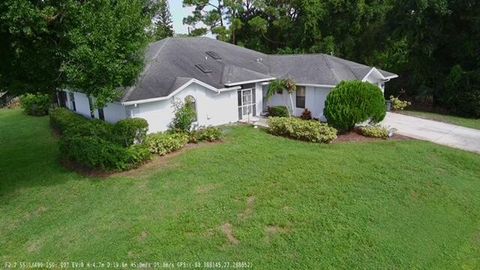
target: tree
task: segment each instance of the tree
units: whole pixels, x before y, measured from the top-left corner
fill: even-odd
[[[99,106],[118,97],[121,89],[133,84],[143,67],[143,51],[147,45],[148,37],[145,30],[151,23],[153,15],[152,2],[148,0],[48,0],[40,1],[18,0],[5,0],[0,3],[0,54],[2,61],[0,68],[0,82],[2,87],[18,94],[43,91],[52,94],[58,89],[63,88],[75,89],[97,98]]]
[[[217,35],[217,38],[224,41],[229,41],[237,45],[237,32],[242,28],[243,24],[240,18],[242,15],[247,13],[254,8],[254,4],[261,1],[249,0],[184,0],[183,3],[186,6],[194,6],[195,8],[192,14],[184,19],[184,24],[190,25],[193,29],[190,34],[193,35],[204,35],[209,31],[213,34]]]
[[[100,107],[118,98],[121,94],[123,89],[133,84],[144,67],[143,58],[143,51],[148,42],[148,36],[145,30],[151,23],[151,17],[143,11],[147,3],[143,0],[99,0],[97,1],[88,1],[78,6],[77,13],[78,23],[68,31],[68,37],[73,46],[68,52],[62,68],[67,78],[67,86],[81,91],[96,98],[96,105]]]
[[[169,5],[167,0],[160,0],[157,4],[154,20],[153,27],[153,40],[160,40],[168,37],[172,37],[174,34],[172,17],[169,9]]]
[[[1,61],[0,68],[0,88],[4,88],[13,94],[34,93],[38,92],[51,93],[64,82],[64,74],[60,72],[60,67],[64,60],[65,53],[71,45],[65,36],[67,29],[73,25],[73,19],[68,12],[74,4],[74,0],[44,1],[10,0],[2,0],[0,4],[0,57]]]

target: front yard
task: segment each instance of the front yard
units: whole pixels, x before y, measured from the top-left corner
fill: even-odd
[[[68,171],[59,164],[57,143],[48,125],[48,117],[38,118],[24,116],[19,110],[10,111],[0,110],[0,269],[7,262],[71,261],[96,262],[249,262],[254,269],[388,268],[475,269],[480,267],[480,155],[469,153],[419,141],[389,141],[320,145],[295,141],[270,135],[260,130],[247,127],[227,128],[225,143],[195,148],[159,164],[159,168],[132,172],[104,179],[88,178]]]

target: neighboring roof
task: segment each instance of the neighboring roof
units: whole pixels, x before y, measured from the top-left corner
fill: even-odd
[[[194,79],[218,89],[244,82],[259,81],[267,81],[277,78],[292,78],[297,84],[335,85],[344,80],[362,80],[373,68],[329,55],[322,54],[308,55],[268,55],[224,42],[204,37],[202,38],[168,38],[151,44],[145,55],[146,67],[135,85],[127,90],[122,100],[124,102],[159,98],[168,96]],[[383,76],[394,78],[395,74],[380,70],[379,71]]]

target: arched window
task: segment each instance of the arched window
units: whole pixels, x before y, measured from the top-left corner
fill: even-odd
[[[185,106],[190,107],[195,113],[194,121],[197,121],[197,112],[196,101],[194,97],[190,95],[185,98]]]

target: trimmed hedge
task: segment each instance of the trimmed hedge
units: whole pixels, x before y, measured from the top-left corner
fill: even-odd
[[[149,149],[143,144],[132,145],[134,141],[142,137],[148,128],[143,121],[136,119],[130,119],[118,122],[121,124],[113,125],[100,120],[90,120],[72,112],[64,108],[58,108],[51,111],[50,116],[50,125],[63,135],[60,141],[60,151],[63,157],[67,158],[91,169],[100,169],[108,171],[115,170],[128,170],[138,166],[150,158],[151,156]]]
[[[329,143],[333,141],[337,138],[337,130],[325,124],[312,120],[304,120],[296,118],[274,117],[268,119],[269,132],[274,135],[282,136],[304,141],[319,143]]]
[[[67,158],[87,167],[92,169],[113,170],[119,170],[121,171],[131,169],[137,166],[150,158],[150,154],[147,148],[141,145],[128,148],[123,147],[119,145],[95,136],[64,136],[60,142],[60,152]]]
[[[88,119],[82,116],[72,112],[67,109],[63,108],[56,108],[50,112],[50,123],[52,127],[62,134],[66,136],[97,136],[102,138],[106,140],[112,140],[113,125],[97,119]]]
[[[75,128],[75,127],[80,125],[84,125],[88,120],[81,116],[72,112],[65,108],[55,108],[50,113],[50,125],[55,129],[62,134],[66,132],[69,129]]]
[[[36,93],[38,94],[26,94],[20,97],[20,100],[21,106],[28,115],[39,116],[43,116],[48,114],[48,111],[52,103],[51,100],[50,96],[47,94]]]
[[[285,106],[274,106],[272,107],[268,107],[268,115],[271,117],[288,117],[289,115],[288,108]]]
[[[113,128],[113,133],[117,142],[127,147],[128,147],[137,143],[142,144],[145,140],[147,135],[148,129],[148,124],[145,119],[137,118],[128,119],[122,120],[116,123]]]
[[[386,112],[384,97],[380,89],[376,86],[367,82],[355,81],[344,81],[338,85],[331,91],[327,97],[325,104],[324,114],[327,119],[329,124],[342,132],[346,132],[352,130],[356,124],[369,120],[374,123],[377,123],[381,121],[385,118]]]
[[[363,126],[358,128],[358,132],[362,135],[368,137],[380,138],[384,139],[388,139],[389,137],[389,131],[387,128],[377,125],[375,126]]]
[[[176,151],[184,147],[189,141],[189,136],[184,133],[157,133],[155,134],[151,134],[146,137],[145,143],[149,150],[153,154],[157,154],[161,156],[165,155],[172,152]]]

